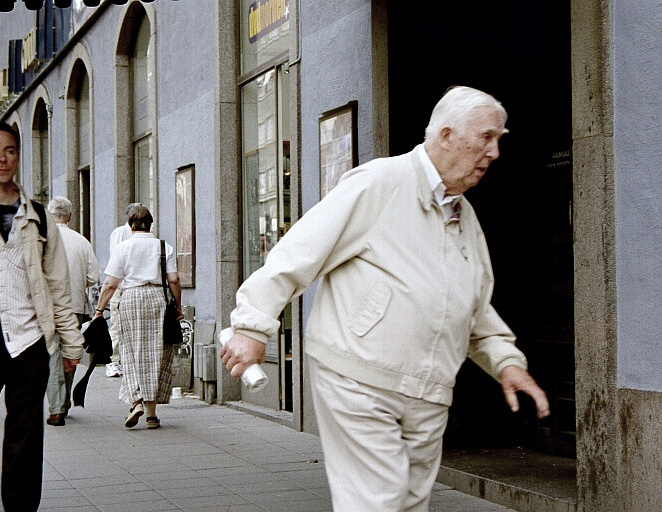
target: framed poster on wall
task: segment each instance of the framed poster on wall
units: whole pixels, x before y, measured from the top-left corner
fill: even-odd
[[[351,101],[345,105],[328,111],[322,114],[319,119],[320,169],[320,200],[338,183],[344,173],[358,164],[357,139],[357,101]]]
[[[178,169],[175,177],[176,199],[176,250],[178,271],[182,287],[191,288],[195,286],[195,209],[194,186],[194,166],[190,165]]]

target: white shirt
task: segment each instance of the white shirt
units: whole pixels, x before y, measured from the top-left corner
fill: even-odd
[[[446,196],[446,186],[444,185],[439,173],[429,157],[423,145],[418,145],[419,154],[423,167],[432,191],[434,201],[441,209],[443,215],[446,222],[459,219],[459,215],[454,218],[454,214],[457,214],[456,206],[461,195],[452,195]]]
[[[85,237],[79,233],[71,229],[65,224],[57,223],[65,251],[68,265],[70,284],[70,288],[72,309],[74,313],[81,314],[85,313],[85,307],[87,303],[87,299],[86,288],[95,284],[99,280],[100,274],[98,262],[94,253],[91,245]]]
[[[132,237],[132,231],[128,223],[126,223],[123,225],[118,227],[113,230],[110,236],[110,254],[112,255],[116,246],[120,243]]]
[[[7,242],[0,236],[0,319],[2,326],[2,332],[7,349],[11,357],[15,357],[39,340],[43,335],[37,319],[37,313],[31,298],[27,268],[21,245],[19,228],[26,222],[26,200],[21,194],[21,203],[14,217],[11,230]]]
[[[117,245],[105,270],[105,274],[122,280],[121,289],[140,286],[150,283],[162,285],[160,261],[160,242],[152,233],[136,232],[131,238]],[[166,273],[178,272],[173,247],[166,242]]]

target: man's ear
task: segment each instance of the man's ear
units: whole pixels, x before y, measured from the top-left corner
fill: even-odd
[[[452,138],[454,134],[452,129],[448,126],[444,126],[439,130],[439,134],[438,136],[440,144],[444,147],[448,147],[450,145]]]

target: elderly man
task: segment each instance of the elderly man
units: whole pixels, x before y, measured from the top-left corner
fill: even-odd
[[[19,135],[7,124],[0,123],[0,275],[0,389],[4,388],[6,410],[2,462],[2,499],[5,512],[34,512],[39,508],[42,482],[44,430],[43,404],[49,375],[49,355],[60,349],[65,370],[73,371],[82,356],[84,340],[71,307],[67,263],[64,247],[53,219],[40,204],[28,200],[22,188],[14,182],[20,159]],[[53,337],[56,331],[60,338]]]
[[[98,282],[100,275],[99,266],[91,244],[84,236],[68,227],[70,219],[71,221],[73,205],[66,197],[56,196],[48,203],[48,210],[53,216],[58,227],[65,250],[69,272],[72,309],[76,316],[80,328],[84,315],[93,313],[88,306],[87,287],[91,286]],[[58,426],[64,426],[66,417],[71,406],[71,391],[75,370],[67,371],[63,368],[61,352],[57,350],[51,357],[50,368],[50,375],[47,390],[47,396],[49,404],[49,416],[47,420],[47,425]]]
[[[505,132],[506,111],[492,96],[466,86],[449,89],[433,110],[424,142],[408,154],[369,162],[345,174],[337,187],[300,219],[271,251],[264,266],[250,276],[239,289],[231,321],[235,334],[219,353],[231,375],[239,376],[250,364],[264,360],[266,339],[277,332],[279,311],[314,281],[320,279],[304,340],[317,419],[335,511],[426,511],[441,459],[442,442],[457,372],[468,356],[502,384],[507,402],[513,411],[518,410],[517,390],[532,395],[540,418],[550,414],[546,396],[526,371],[526,358],[515,346],[515,336],[491,306],[493,276],[486,243],[475,212],[462,194],[479,182],[499,153],[499,140]]]

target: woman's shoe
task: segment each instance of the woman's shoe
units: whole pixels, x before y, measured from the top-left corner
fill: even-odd
[[[129,414],[126,418],[124,424],[125,428],[131,428],[135,426],[138,422],[140,415],[141,417],[144,413],[143,403],[136,403],[130,410]]]
[[[156,417],[147,417],[146,420],[147,428],[150,429],[155,429],[160,427],[160,420]]]

